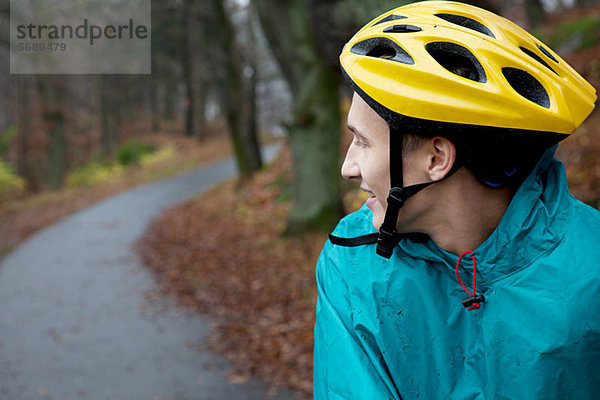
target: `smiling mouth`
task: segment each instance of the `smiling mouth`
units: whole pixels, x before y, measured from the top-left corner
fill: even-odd
[[[372,191],[369,190],[362,187],[360,187],[361,190],[374,197],[375,196]]]
[[[374,205],[377,201],[377,197],[376,196],[373,192],[362,187],[361,186],[361,190],[368,194],[370,197],[366,200],[366,204],[369,208]]]

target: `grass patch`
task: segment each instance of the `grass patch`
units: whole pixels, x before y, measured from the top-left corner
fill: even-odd
[[[75,187],[87,187],[107,181],[114,180],[122,176],[125,170],[119,163],[108,163],[95,161],[79,168],[67,177],[67,186],[72,188]]]
[[[154,146],[134,140],[130,140],[119,147],[117,151],[117,159],[120,165],[126,166],[133,164],[139,164],[142,159],[152,154],[155,150]]]
[[[22,178],[15,174],[13,168],[9,165],[0,160],[0,205],[5,201],[24,195],[26,183]]]

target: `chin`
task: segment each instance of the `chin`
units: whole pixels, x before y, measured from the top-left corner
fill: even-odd
[[[379,229],[383,222],[384,218],[384,214],[381,210],[380,212],[376,211],[374,212],[373,213],[373,217],[372,222],[375,229],[379,231]]]

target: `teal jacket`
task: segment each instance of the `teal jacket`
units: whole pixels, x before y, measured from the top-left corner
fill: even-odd
[[[477,291],[486,297],[480,308],[467,312],[461,301],[469,296],[458,282],[455,270],[458,257],[443,250],[430,240],[424,243],[402,240],[389,261],[376,255],[374,245],[346,247],[326,242],[317,265],[318,296],[314,356],[314,399],[505,399],[516,400],[539,399],[600,399],[600,213],[572,197],[568,190],[564,168],[550,150],[544,156],[516,193],[499,225],[487,240],[475,249]],[[341,237],[355,237],[374,232],[371,211],[364,207],[342,220],[332,234]],[[472,291],[472,258],[464,256],[458,270],[465,286]]]

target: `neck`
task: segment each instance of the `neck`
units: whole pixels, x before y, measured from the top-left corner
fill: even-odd
[[[463,171],[457,171],[457,175],[453,182],[448,181],[444,193],[440,196],[437,209],[433,211],[425,230],[436,244],[443,249],[454,254],[458,255],[465,251],[474,250],[488,238],[498,225],[511,201],[512,195],[508,188],[493,189],[482,185],[474,178],[470,172],[463,169]]]

